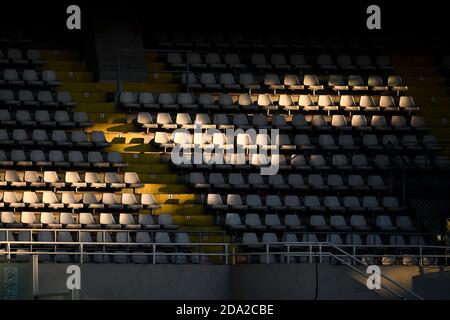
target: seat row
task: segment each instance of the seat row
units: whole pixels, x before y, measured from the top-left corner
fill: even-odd
[[[86,112],[68,112],[64,110],[59,110],[52,113],[47,110],[38,110],[34,112],[31,112],[27,110],[23,110],[9,111],[5,109],[0,109],[0,124],[3,126],[39,126],[52,127],[56,126],[67,127],[89,127],[93,125],[92,121],[89,120]]]
[[[143,229],[147,230],[170,229],[177,229],[178,225],[174,224],[171,214],[161,214],[157,216],[153,216],[150,214],[139,214],[136,220],[132,213],[120,213],[117,220],[117,214],[107,213],[94,214],[88,213],[54,212],[26,212],[16,213],[8,211],[2,211],[0,221],[2,225],[11,228],[47,228],[58,229],[62,228],[73,229],[79,236],[79,241],[93,242],[81,237],[87,237],[90,233],[85,231],[77,232],[77,229],[98,229],[104,227],[110,229],[115,229],[136,230]],[[0,231],[0,236],[5,236],[5,232]],[[8,230],[8,235],[12,237],[12,232]]]
[[[369,234],[365,236],[355,233],[347,234],[345,243],[340,234],[328,234],[324,240],[325,241],[337,246],[346,244],[349,245],[360,246],[364,245],[373,246],[382,246],[387,244],[399,247],[403,246],[412,245],[414,246],[425,245],[423,237],[415,235],[410,236],[408,243],[403,235],[390,235],[386,241],[383,241],[379,234]],[[244,232],[242,238],[242,243],[249,245],[252,249],[262,248],[261,244],[273,244],[272,249],[279,248],[281,244],[279,239],[276,234],[268,232],[264,233],[261,237],[261,242],[255,233],[249,232]],[[295,243],[319,243],[317,235],[312,233],[304,234],[301,237],[301,241],[299,241],[298,236],[292,233],[286,233],[284,237],[284,242],[288,242],[292,247],[291,250],[308,251],[308,246],[292,246]],[[371,248],[363,248],[367,250]]]
[[[0,49],[0,65],[6,65],[10,64],[27,66],[28,65],[42,65],[48,62],[42,58],[39,50],[35,49],[27,49],[26,52],[18,48],[9,48],[5,51]]]
[[[26,69],[22,71],[18,71],[17,69],[4,69],[2,73],[0,70],[0,85],[23,86],[25,85],[30,86],[59,86],[62,82],[57,80],[57,77],[55,72],[51,70],[44,70],[40,73],[33,69]]]
[[[124,264],[128,263],[143,264],[189,264],[210,264],[208,257],[202,253],[186,255],[189,249],[183,248],[179,249],[177,253],[166,253],[160,250],[166,250],[169,246],[164,243],[163,247],[159,246],[155,255],[151,254],[147,255],[142,254],[142,249],[136,248],[133,255],[129,255],[130,251],[100,251],[97,246],[95,253],[83,253],[83,263],[113,263]],[[72,263],[70,262],[80,263],[81,259],[79,255],[69,255],[67,251],[56,249],[52,255],[46,254],[49,250],[37,250],[31,251],[23,249],[11,250],[16,253],[11,254],[8,258],[16,261],[25,262],[29,262],[31,258],[31,254],[37,252],[38,254],[39,263]],[[5,259],[4,249],[0,249],[0,259]]]
[[[235,173],[223,174],[219,172],[213,172],[208,174],[208,180],[202,172],[190,172],[187,179],[189,184],[198,189],[207,189],[212,188],[221,189],[268,190],[266,189],[277,190],[300,190],[304,191],[312,189],[343,191],[347,190],[364,191],[384,191],[388,188],[380,175],[368,175],[366,178],[358,174],[351,174],[346,177],[338,174],[331,174],[326,177],[322,177],[321,175],[311,174],[306,177],[307,184],[305,184],[305,180],[301,174],[291,174],[285,175],[277,174],[266,177],[258,173],[249,173],[247,177],[240,173]]]
[[[71,166],[80,167],[113,167],[117,168],[126,167],[127,165],[123,160],[119,152],[109,152],[104,155],[97,151],[90,151],[86,153],[82,153],[81,151],[75,151],[73,150],[66,153],[60,150],[50,150],[47,152],[40,150],[31,150],[27,152],[15,149],[8,152],[0,149],[0,166],[30,166],[49,167],[53,166],[58,167],[67,167]]]
[[[217,154],[203,152],[203,161],[196,163],[192,153],[183,153],[179,160],[175,161],[171,157],[171,163],[176,166],[182,168],[191,169],[195,168],[200,169],[224,169],[228,170],[232,168],[240,170],[248,170],[252,168],[259,169],[266,166],[272,165],[277,166],[282,170],[311,170],[313,167],[318,170],[327,170],[331,169],[344,170],[370,170],[374,169],[381,170],[386,170],[391,168],[391,162],[387,154],[377,154],[369,161],[364,154],[354,154],[349,162],[346,154],[333,154],[331,158],[326,158],[322,155],[318,154],[308,158],[310,162],[307,162],[306,157],[302,154],[291,154],[288,164],[284,155],[275,154],[269,157],[263,154],[253,154],[250,158],[241,153]]]
[[[301,197],[294,195],[287,195],[283,197],[276,195],[261,196],[256,194],[251,194],[246,196],[242,196],[238,194],[227,194],[226,198],[219,194],[208,194],[205,202],[208,207],[213,210],[246,210],[265,211],[269,210],[280,211],[308,211],[323,212],[327,210],[333,212],[362,212],[366,211],[370,212],[379,213],[386,211],[398,212],[404,209],[399,203],[396,197],[391,196],[387,196],[380,198],[373,196],[366,196],[362,197],[361,202],[357,196],[346,196],[341,199],[335,196],[325,196],[322,200],[320,196],[310,195]]]
[[[366,72],[378,70],[393,70],[389,56],[377,56],[374,63],[372,58],[368,55],[359,55],[353,56],[346,54],[340,54],[333,57],[328,54],[321,54],[311,57],[306,58],[304,54],[293,53],[288,56],[281,53],[274,53],[267,55],[260,53],[251,53],[249,57],[245,54],[231,53],[220,54],[215,52],[208,52],[203,54],[196,52],[183,53],[179,52],[169,52],[166,57],[166,62],[173,68],[178,68],[185,69],[188,63],[190,69],[246,69],[251,68],[263,70],[282,70],[286,71],[299,70],[306,71],[316,69],[326,71],[341,71],[343,72],[360,70]]]
[[[110,229],[116,229],[137,230],[141,229],[148,230],[153,230],[164,229],[173,230],[178,229],[178,225],[174,224],[171,214],[161,214],[157,216],[152,216],[151,214],[143,213],[139,214],[136,220],[132,213],[120,213],[118,219],[116,215],[109,213],[92,214],[88,212],[77,213],[65,212],[26,212],[16,213],[9,211],[2,211],[0,221],[2,225],[11,228],[47,228],[58,229],[62,228],[73,229],[73,231],[78,233],[79,229],[99,229],[103,227]],[[78,236],[87,235],[90,233],[82,230]],[[0,236],[5,236],[5,232],[0,232]],[[11,230],[7,234],[12,235]]]
[[[343,111],[352,112],[356,111],[371,112],[398,112],[403,111],[410,112],[419,110],[411,96],[401,96],[398,100],[391,96],[361,96],[343,95],[338,98],[328,95],[313,96],[308,94],[304,95],[290,95],[286,94],[276,95],[263,94],[255,95],[250,95],[246,93],[240,94],[238,96],[225,93],[217,96],[216,99],[212,94],[202,93],[197,96],[189,93],[160,93],[156,99],[155,94],[144,92],[140,93],[122,92],[120,96],[120,101],[122,106],[129,109],[141,109],[158,110],[162,109],[175,111],[180,109],[190,111],[200,109],[211,111],[223,111],[228,112],[241,110],[247,112],[280,110],[313,112],[322,110],[330,112],[333,111]]]
[[[80,192],[76,193],[72,191],[55,192],[49,191],[36,192],[32,191],[16,192],[18,191],[0,191],[0,207],[19,208],[30,208],[37,209],[41,208],[58,209],[105,209],[121,210],[128,209],[132,210],[147,209],[159,209],[161,206],[156,201],[153,194],[142,194],[140,195],[132,193],[110,193]]]
[[[339,95],[341,91],[382,92],[390,91],[394,92],[398,95],[403,92],[407,92],[408,88],[403,82],[401,77],[397,75],[392,75],[387,78],[387,84],[384,82],[382,77],[377,75],[371,75],[365,81],[361,75],[351,75],[346,79],[341,75],[332,75],[325,77],[311,74],[307,74],[299,77],[295,74],[284,74],[281,82],[279,75],[271,73],[263,76],[254,75],[250,73],[241,73],[237,76],[231,73],[223,73],[217,74],[209,72],[205,72],[197,74],[192,72],[181,74],[181,83],[191,89],[215,91],[226,90],[230,91],[267,89],[274,90],[303,90],[311,91],[315,94],[316,91],[336,91]]]
[[[165,129],[175,129],[179,128],[190,129],[195,129],[197,124],[199,129],[241,129],[245,130],[253,128],[256,129],[277,129],[285,131],[294,130],[308,131],[313,129],[322,130],[331,130],[348,131],[353,129],[359,131],[369,131],[373,129],[378,131],[403,130],[427,130],[426,123],[423,117],[414,115],[409,118],[401,115],[395,115],[388,117],[381,115],[374,115],[370,116],[362,114],[358,114],[347,117],[344,115],[336,114],[329,117],[321,115],[306,116],[302,114],[295,114],[291,119],[287,116],[280,114],[269,117],[262,114],[248,115],[241,113],[237,113],[232,116],[220,113],[214,114],[213,121],[207,113],[196,113],[193,121],[190,113],[178,113],[174,116],[169,113],[158,112],[154,117],[148,112],[138,112],[136,122],[148,130],[160,128]]]
[[[310,139],[308,135],[302,134],[295,135],[293,141],[287,134],[278,134],[272,140],[269,134],[264,133],[252,134],[240,133],[233,137],[220,132],[213,133],[212,136],[207,133],[201,134],[191,134],[188,132],[175,132],[172,134],[159,131],[155,133],[154,144],[164,148],[172,148],[176,146],[186,149],[199,148],[206,150],[231,150],[238,149],[242,152],[249,150],[276,150],[294,152],[298,150],[309,152],[314,152],[319,149],[332,152],[343,151],[359,152],[363,149],[370,151],[387,151],[392,147],[399,151],[403,150],[420,151],[429,147],[430,151],[438,148],[435,136],[431,135],[425,135],[421,144],[415,135],[408,134],[404,135],[399,139],[396,135],[390,134],[383,134],[380,138],[373,134],[365,134],[361,137],[354,139],[352,135],[344,134],[339,135],[337,143],[331,134],[320,134],[317,139]]]
[[[107,172],[103,173],[95,172],[87,172],[67,171],[63,173],[58,173],[54,171],[25,171],[7,170],[4,172],[0,172],[0,186],[22,187],[32,187],[36,188],[45,187],[62,188],[66,187],[79,188],[139,188],[145,186],[140,181],[138,175],[134,172],[126,172],[122,174],[115,172]]]
[[[289,230],[294,231],[306,230],[306,228],[319,231],[329,231],[333,230],[338,231],[370,231],[377,230],[389,232],[400,231],[411,232],[417,230],[408,216],[400,215],[395,217],[395,226],[390,216],[386,215],[377,215],[373,226],[368,224],[366,218],[362,215],[352,215],[349,219],[341,215],[333,215],[329,217],[329,222],[328,224],[325,217],[321,215],[313,215],[309,216],[309,220],[307,225],[302,224],[298,216],[294,214],[285,215],[283,220],[276,214],[268,214],[262,215],[263,219],[257,214],[249,213],[242,216],[237,213],[227,213],[225,217],[225,226],[233,230],[249,230],[262,231],[266,230],[281,231]]]
[[[111,145],[106,139],[103,131],[93,131],[89,134],[90,140],[88,140],[86,133],[82,130],[70,131],[70,141],[67,136],[66,131],[62,130],[55,130],[49,131],[41,129],[33,129],[30,135],[28,130],[22,129],[13,129],[12,131],[4,129],[0,129],[0,144],[13,146],[18,145],[30,146],[35,145],[43,146],[78,147],[99,147],[97,148],[107,147]]]
[[[354,48],[375,49],[381,48],[379,38],[374,38],[347,36],[345,38],[335,35],[327,37],[312,34],[306,35],[297,32],[279,33],[272,32],[268,34],[264,33],[243,34],[241,31],[233,33],[214,32],[210,34],[197,32],[190,34],[182,32],[163,33],[159,32],[153,36],[153,40],[158,47],[183,48],[189,48],[196,47],[209,50],[212,48],[217,48],[222,50],[237,49],[244,51],[256,49],[260,50],[273,49],[303,49],[307,48],[312,50],[325,48],[336,49],[340,49],[348,47]],[[376,63],[383,67],[386,62],[390,62],[387,56],[378,55],[376,58]]]
[[[69,92],[65,91],[58,91],[55,96],[49,91],[40,90],[36,94],[29,90],[19,90],[17,93],[12,90],[0,90],[0,103],[6,106],[13,107],[17,107],[21,106],[35,108],[56,108],[60,107],[69,108],[76,106],[76,102],[74,102]]]

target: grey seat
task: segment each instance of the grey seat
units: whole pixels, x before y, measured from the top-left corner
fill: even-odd
[[[159,214],[158,217],[158,223],[162,228],[170,230],[174,230],[178,229],[179,226],[178,225],[174,223],[172,216],[173,215],[167,214]]]
[[[300,230],[304,230],[305,228],[306,227],[301,224],[300,220],[297,215],[293,214],[289,214],[285,216],[284,223],[288,228],[290,230],[295,231]]]
[[[242,224],[239,214],[235,213],[227,213],[225,219],[225,225],[232,230],[246,230],[247,228],[246,226]]]
[[[261,223],[261,222],[260,218],[258,214],[250,213],[245,215],[245,223],[247,227],[251,230],[266,230],[267,227]]]
[[[326,222],[324,217],[321,215],[312,215],[310,218],[310,226],[316,230],[330,230],[331,228]]]

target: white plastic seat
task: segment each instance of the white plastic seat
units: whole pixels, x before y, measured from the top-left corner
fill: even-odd
[[[331,125],[334,129],[338,130],[345,131],[351,130],[351,128],[347,123],[347,121],[344,115],[333,115],[332,118]]]
[[[128,213],[120,213],[119,218],[119,224],[126,229],[137,230],[141,228],[141,226],[135,222],[135,219],[134,219],[132,214]]]
[[[294,74],[285,74],[283,82],[283,84],[287,89],[292,90],[303,90],[304,88],[304,87],[300,82],[299,78]]]
[[[157,202],[153,194],[145,193],[143,194],[141,194],[141,203],[145,208],[150,209],[160,209],[161,207],[161,205],[157,203]]]
[[[100,216],[99,221],[101,225],[109,229],[120,229],[120,224],[117,224],[112,214],[110,213],[100,213]],[[116,241],[119,242],[124,242],[122,241]],[[119,236],[119,234],[116,235]]]
[[[29,191],[25,191],[23,195],[23,199],[22,200],[25,205],[32,208],[42,208],[46,205],[45,204],[41,202],[44,200],[39,199],[36,193],[34,192]]]
[[[121,203],[129,209],[136,210],[142,209],[144,207],[143,206],[135,195],[136,194],[130,193],[122,193],[121,198]]]
[[[65,174],[65,182],[69,184],[73,187],[78,188],[82,188],[87,186],[86,182],[83,181],[78,173],[78,172],[67,171]]]
[[[56,171],[45,171],[44,173],[43,180],[45,183],[55,188],[61,188],[65,186],[65,182],[60,179]]]
[[[45,187],[46,183],[42,180],[44,179],[40,177],[36,171],[31,171],[27,170],[24,174],[24,182],[32,187],[40,188],[41,187]]]

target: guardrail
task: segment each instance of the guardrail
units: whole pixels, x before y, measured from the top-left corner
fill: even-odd
[[[44,255],[52,256],[65,255],[78,257],[79,262],[83,263],[84,257],[97,256],[144,256],[151,257],[151,263],[156,264],[158,256],[174,257],[179,256],[196,256],[217,257],[215,263],[228,265],[241,263],[239,258],[257,256],[261,257],[259,263],[263,262],[270,263],[270,256],[279,256],[280,263],[292,263],[292,258],[302,258],[305,263],[323,263],[331,257],[346,260],[350,255],[353,259],[371,259],[387,257],[398,259],[406,257],[416,260],[421,267],[426,260],[439,260],[439,265],[448,265],[450,261],[450,246],[424,245],[336,245],[329,242],[288,242],[246,243],[208,242],[164,243],[150,242],[143,243],[129,242],[101,242],[75,241],[71,242],[49,241],[39,241],[31,239],[31,241],[15,241],[6,239],[0,242],[0,247],[5,248],[0,251],[0,255],[10,261],[19,256]],[[14,230],[23,231],[23,229],[5,229],[9,231]],[[95,230],[81,230],[76,232],[87,232]],[[59,231],[69,231],[66,229],[59,229]],[[38,230],[29,230],[30,233]]]

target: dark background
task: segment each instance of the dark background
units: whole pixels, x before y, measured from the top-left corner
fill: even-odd
[[[85,1],[56,1],[3,1],[0,13],[0,26],[3,31],[14,26],[23,28],[46,31],[47,35],[69,33],[65,26],[67,5],[80,4],[84,31],[88,29],[93,19],[103,19],[114,13],[133,12],[137,20],[130,21],[130,25],[137,24],[160,30],[193,30],[198,31],[209,30],[224,31],[228,30],[239,31],[273,31],[280,32],[296,30],[301,33],[317,33],[329,35],[339,35],[351,33],[362,33],[368,36],[376,34],[399,39],[412,37],[425,43],[436,37],[445,38],[448,28],[448,10],[445,1],[304,1],[276,1],[234,0],[154,1],[131,0],[123,1],[107,0]],[[370,31],[366,29],[366,7],[374,3],[381,7],[382,30]]]

